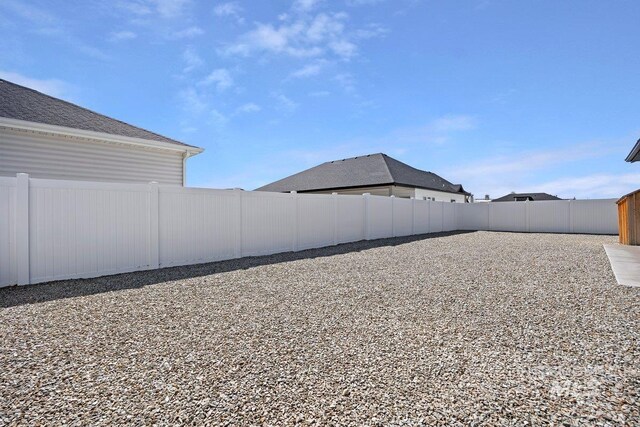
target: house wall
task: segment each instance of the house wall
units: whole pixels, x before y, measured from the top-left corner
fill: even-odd
[[[430,200],[450,202],[453,198],[458,202],[465,203],[465,196],[461,194],[448,193],[432,190],[428,190],[408,187],[395,185],[384,185],[386,186],[366,187],[362,187],[351,189],[325,190],[321,190],[309,192],[315,194],[331,194],[335,192],[339,194],[354,195],[361,195],[365,193],[370,193],[371,195],[388,196],[392,195],[399,198],[406,198],[415,197],[419,199],[424,197]]]
[[[315,191],[305,192],[305,194],[331,194],[334,192],[345,195],[361,195],[365,193],[370,193],[371,195],[384,196],[388,196],[392,195],[392,186],[388,185],[387,186],[367,187],[362,187],[350,189],[326,190],[319,190]]]
[[[435,201],[440,201],[451,202],[451,200],[455,200],[456,203],[464,203],[466,196],[463,194],[449,193],[432,190],[430,190],[415,188],[415,197],[419,199],[423,197],[435,199]]]
[[[163,184],[183,185],[183,162],[182,153],[178,151],[137,147],[121,144],[106,143],[76,138],[71,138],[0,128],[0,176],[11,176],[15,177],[16,173],[26,173],[35,178],[100,181],[105,182],[138,182],[147,183],[153,180]]]

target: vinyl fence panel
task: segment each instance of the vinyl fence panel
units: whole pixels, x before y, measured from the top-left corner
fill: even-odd
[[[444,217],[444,202],[428,201],[429,207],[429,219],[430,223],[429,227],[431,233],[438,232],[442,232],[444,229],[443,219]]]
[[[387,238],[392,237],[393,231],[393,217],[392,200],[390,197],[380,196],[364,196],[368,198],[368,210],[367,214],[369,231],[368,236],[369,239]]]
[[[423,200],[414,200],[414,234],[425,234],[430,232],[429,221],[429,206],[430,202]]]
[[[159,266],[186,265],[234,258],[237,254],[236,244],[240,235],[241,217],[239,192],[230,191],[162,186],[159,190]]]
[[[458,229],[457,224],[457,214],[456,207],[461,204],[449,202],[440,202],[443,206],[443,231],[454,231]]]
[[[301,250],[326,246],[334,245],[334,230],[336,226],[335,197],[330,195],[313,195],[296,196],[297,210],[298,237],[297,250]]]
[[[78,277],[90,277],[146,269],[149,265],[149,193],[147,185],[131,184],[119,184],[57,180],[31,179],[29,191],[29,254],[31,283]]]
[[[393,210],[393,236],[407,236],[413,234],[413,200],[410,199],[392,198]]]
[[[341,195],[337,197],[337,243],[344,243],[365,240],[365,202],[364,197],[351,195]]]
[[[570,202],[571,206],[571,233],[602,234],[618,234],[617,211],[616,199],[604,199],[602,200],[573,200]]]
[[[301,250],[360,240],[455,230],[480,230],[615,234],[618,226],[615,199],[600,200],[490,203],[486,204],[452,203],[373,196],[292,194],[187,188],[154,183],[130,184],[34,179],[19,173],[16,178],[0,178],[0,286],[35,283],[60,279],[97,276],[139,270]]]
[[[488,208],[489,230],[494,231],[508,231],[523,232],[528,231],[528,214],[529,202],[514,202],[482,203]]]
[[[526,203],[529,210],[529,232],[566,233],[570,232],[570,201],[537,201],[535,202],[512,202],[515,203]]]
[[[458,211],[458,217],[459,223],[458,228],[461,230],[489,230],[489,203],[471,203],[463,206]]]
[[[261,192],[242,192],[242,256],[255,256],[295,250],[296,231],[298,228],[296,224],[297,217],[295,213],[295,197],[302,197],[288,194]]]
[[[0,177],[0,287],[17,283],[15,236],[16,178],[4,177]]]

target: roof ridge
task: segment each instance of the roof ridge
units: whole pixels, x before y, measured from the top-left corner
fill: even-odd
[[[396,179],[395,178],[391,172],[391,168],[390,170],[389,165],[387,162],[387,159],[390,158],[390,157],[383,153],[376,153],[382,156],[383,162],[390,178],[392,183],[396,183]]]
[[[52,96],[29,87],[18,84],[5,79],[0,78],[0,82],[4,82],[17,87],[28,90],[56,101],[65,103],[66,104],[83,110],[88,112],[120,123],[137,129],[159,137],[161,138],[170,140],[178,144],[196,148],[173,138],[168,137],[149,130],[106,115],[102,114],[90,109],[71,102],[63,99]]]

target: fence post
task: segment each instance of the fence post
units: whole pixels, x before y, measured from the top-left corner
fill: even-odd
[[[364,237],[365,241],[370,239],[369,212],[370,205],[369,200],[370,202],[370,193],[365,193],[363,194],[364,202]]]
[[[415,217],[416,201],[415,197],[412,196],[410,199],[411,199],[412,208],[412,220],[411,235],[415,235]]]
[[[17,285],[26,285],[30,284],[30,260],[29,237],[29,175],[25,173],[18,173],[16,176],[16,198],[15,217],[16,261]]]
[[[152,269],[159,269],[159,189],[158,182],[153,181],[149,183],[150,202],[149,206],[150,212],[150,230],[149,263],[149,267]]]
[[[395,196],[393,195],[390,196],[391,200],[391,213],[392,237],[396,237],[395,225],[394,216],[394,206]]]
[[[334,222],[333,233],[333,245],[337,245],[338,243],[338,195],[337,191],[332,193],[333,203],[333,215],[334,219],[333,224]]]
[[[297,191],[290,191],[291,196],[293,199],[293,207],[294,211],[293,220],[293,229],[292,244],[291,242],[292,247],[292,251],[294,252],[298,251],[298,236],[299,232],[298,217],[298,209],[299,211],[298,202],[298,198]]]
[[[235,258],[241,258],[243,255],[242,241],[243,237],[242,233],[243,225],[243,209],[242,202],[243,190],[237,188],[233,190],[236,195],[237,211],[237,216],[238,220],[237,225],[235,241],[234,254]]]
[[[528,199],[526,200],[525,201],[525,216],[526,228],[526,232],[530,232],[530,206],[531,206]]]

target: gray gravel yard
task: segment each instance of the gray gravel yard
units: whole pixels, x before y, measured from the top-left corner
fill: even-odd
[[[73,425],[155,424],[226,425],[522,425],[527,424],[640,425],[640,289],[617,286],[601,244],[615,242],[617,237],[601,236],[473,232],[381,240],[288,254],[0,290],[0,425],[66,424]]]

